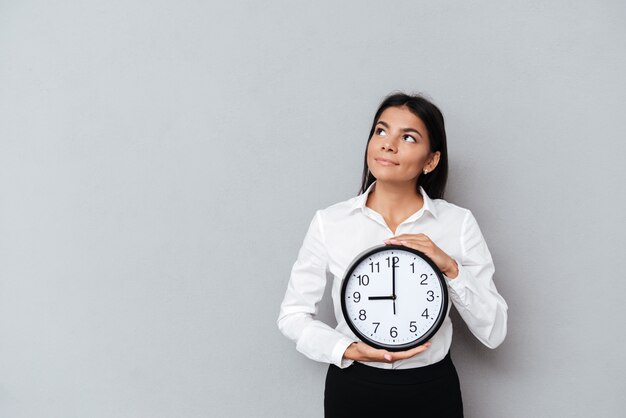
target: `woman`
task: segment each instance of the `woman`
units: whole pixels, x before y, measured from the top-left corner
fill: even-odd
[[[449,354],[452,332],[449,310],[439,331],[426,343],[409,351],[393,352],[373,348],[354,337],[342,315],[340,297],[341,279],[354,257],[366,249],[383,243],[403,245],[423,252],[440,268],[447,284],[450,299],[473,334],[487,347],[495,348],[504,340],[507,328],[507,304],[497,291],[493,281],[494,265],[483,236],[471,211],[443,200],[448,170],[446,136],[443,115],[435,105],[422,96],[397,93],[385,98],[376,113],[367,143],[360,195],[315,212],[293,268],[277,322],[282,333],[296,343],[296,349],[311,359],[329,364],[324,395],[325,417],[374,416],[378,414],[402,413],[408,416],[441,417],[463,417],[459,380]],[[333,277],[332,295],[337,325],[335,329],[316,319],[317,305],[324,294],[327,272]]]

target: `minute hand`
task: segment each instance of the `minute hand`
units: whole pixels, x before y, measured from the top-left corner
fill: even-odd
[[[395,286],[395,263],[393,263],[392,268],[392,288],[393,308],[393,312],[395,316],[396,314],[396,306],[395,301],[396,297]]]

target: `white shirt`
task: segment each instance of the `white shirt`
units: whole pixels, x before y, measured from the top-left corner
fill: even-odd
[[[476,220],[470,210],[457,206],[442,199],[430,199],[422,187],[423,207],[400,224],[395,232],[391,231],[380,214],[366,206],[367,196],[375,186],[375,181],[363,194],[315,212],[293,267],[277,322],[280,331],[296,343],[297,350],[313,360],[334,364],[342,368],[348,367],[353,361],[342,358],[346,348],[358,339],[347,325],[342,313],[340,296],[341,282],[348,267],[358,254],[396,235],[423,233],[458,263],[458,276],[454,279],[445,276],[451,301],[442,326],[430,340],[432,344],[426,351],[411,358],[391,363],[363,362],[373,367],[401,369],[425,366],[442,360],[450,349],[452,334],[452,324],[449,317],[450,305],[454,305],[472,333],[487,347],[495,348],[504,340],[507,329],[507,304],[497,291],[493,281],[494,267],[492,258]],[[316,319],[317,306],[324,294],[328,272],[332,278],[332,296],[335,316],[338,324],[335,329]]]

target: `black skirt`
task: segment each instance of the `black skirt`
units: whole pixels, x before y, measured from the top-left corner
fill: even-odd
[[[453,418],[463,418],[463,410],[460,386],[457,372],[448,353],[444,359],[437,363],[423,367],[408,369],[384,369],[372,367],[356,362],[344,369],[331,364],[327,373],[324,394],[324,404],[325,418],[343,418],[355,416],[368,417],[384,417],[390,414],[400,414],[404,417]]]

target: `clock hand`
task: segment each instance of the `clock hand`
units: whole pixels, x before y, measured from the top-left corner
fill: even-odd
[[[392,295],[395,296],[395,262],[392,267]]]
[[[392,296],[371,296],[367,298],[370,300],[395,300],[395,296],[391,295]]]
[[[392,287],[393,307],[393,312],[395,316],[396,314],[396,306],[395,301],[396,297],[395,288],[395,266],[396,268],[395,261],[395,256],[393,260],[392,271]]]

